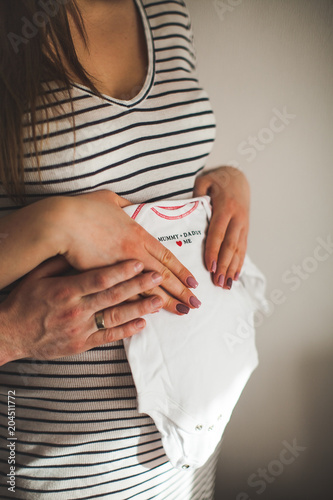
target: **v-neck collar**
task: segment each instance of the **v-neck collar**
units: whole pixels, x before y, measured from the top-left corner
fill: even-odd
[[[148,53],[148,68],[145,81],[140,91],[136,96],[129,100],[121,100],[102,93],[102,99],[107,101],[112,104],[127,108],[132,108],[146,99],[153,85],[155,76],[155,59],[154,42],[147,14],[142,3],[142,0],[134,0],[139,11],[144,30],[146,41],[146,45]],[[72,87],[81,90],[85,93],[97,98],[100,97],[88,87],[84,85],[76,83],[72,83]]]

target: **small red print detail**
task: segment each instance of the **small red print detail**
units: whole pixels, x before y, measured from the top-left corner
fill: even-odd
[[[176,243],[180,248],[182,245],[182,241],[176,241]]]

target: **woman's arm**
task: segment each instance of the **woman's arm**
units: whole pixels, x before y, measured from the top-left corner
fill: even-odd
[[[0,218],[0,290],[17,280],[36,267],[42,262],[56,254],[57,242],[57,235],[53,228],[54,213],[57,212],[59,220],[63,219],[65,215],[60,212],[65,208],[60,197],[56,197],[42,200],[15,211],[9,215]]]
[[[244,260],[246,252],[249,227],[250,195],[250,187],[245,175],[238,169],[226,166],[215,169],[197,178],[194,191],[194,196],[210,195],[213,211],[206,241],[205,254],[205,261],[207,269],[213,273],[214,284],[230,290],[233,281],[238,279]]]

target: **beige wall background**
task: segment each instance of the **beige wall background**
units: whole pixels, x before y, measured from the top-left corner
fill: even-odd
[[[268,278],[267,297],[273,300],[270,314],[266,315],[257,330],[257,341],[260,363],[245,390],[226,430],[218,467],[216,500],[317,500],[332,498],[333,448],[333,398],[332,393],[333,371],[333,229],[333,0],[187,0],[192,19],[197,51],[199,79],[209,94],[216,114],[218,125],[217,141],[208,166],[232,164],[242,169],[250,181],[252,192],[251,224],[248,253]]]

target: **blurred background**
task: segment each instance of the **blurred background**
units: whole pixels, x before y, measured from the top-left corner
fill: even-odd
[[[216,500],[319,500],[333,497],[333,180],[333,0],[187,0],[192,19],[197,53],[199,79],[208,92],[216,115],[218,127],[217,140],[207,166],[235,165],[245,172],[251,184],[252,206],[248,253],[267,278],[267,297],[271,304],[270,312],[258,318],[257,341],[260,363],[244,391],[225,432],[217,473]]]

